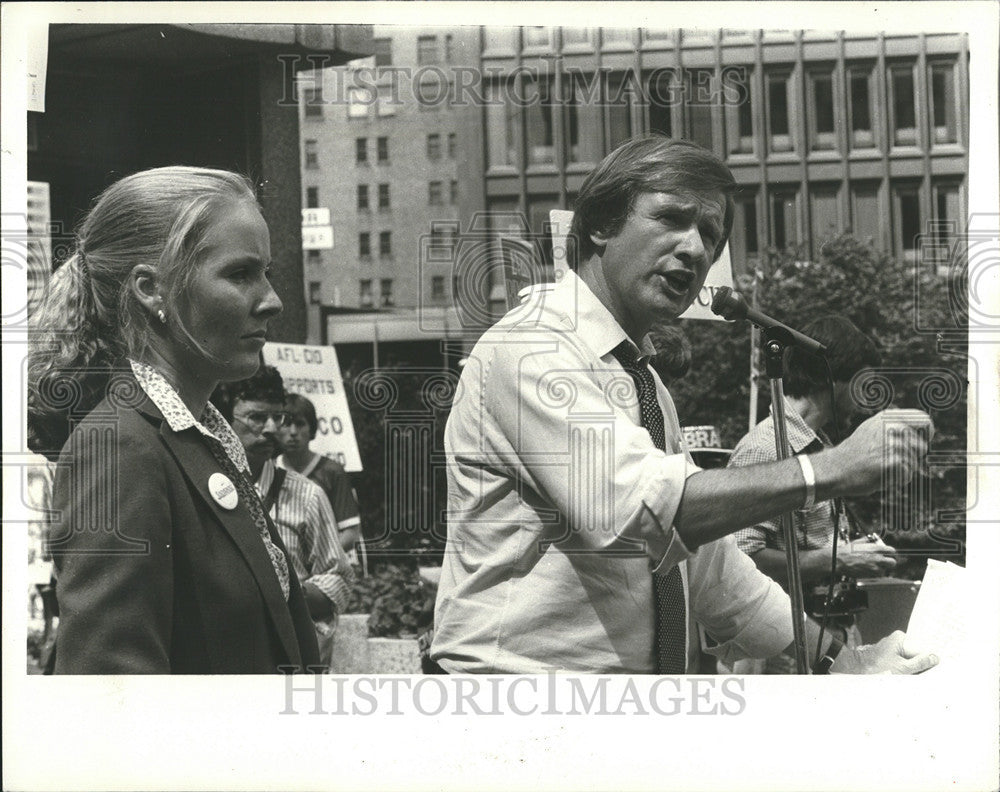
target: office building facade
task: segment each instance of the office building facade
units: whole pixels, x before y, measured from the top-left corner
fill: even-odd
[[[964,35],[940,33],[899,36],[795,31],[483,27],[479,38],[487,101],[483,109],[482,190],[485,208],[491,213],[523,212],[535,234],[540,232],[551,208],[571,208],[584,177],[605,154],[632,135],[653,131],[698,142],[724,158],[740,186],[730,252],[737,272],[768,248],[796,248],[804,258],[815,257],[823,238],[846,229],[901,257],[916,259],[920,233],[935,223],[962,225],[967,214],[968,130],[968,44]]]
[[[316,343],[356,343],[380,337],[387,342],[445,335],[458,327],[457,318],[448,315],[452,300],[452,273],[448,263],[433,264],[422,249],[453,245],[458,234],[460,202],[468,200],[460,186],[462,167],[459,140],[460,126],[477,123],[473,108],[457,109],[449,99],[453,68],[473,68],[477,59],[478,29],[374,26],[375,55],[348,65],[313,72],[299,83],[304,221],[304,286],[309,309],[309,339]],[[330,226],[311,243],[309,225],[315,220]]]
[[[969,114],[968,44],[965,35],[944,33],[900,35],[807,31],[713,30],[483,26],[439,29],[375,27],[376,63],[384,67],[410,67],[417,76],[408,86],[365,71],[327,70],[302,100],[304,206],[330,206],[334,249],[305,252],[308,300],[317,306],[309,337],[336,343],[332,327],[356,340],[391,326],[391,312],[440,310],[475,333],[505,311],[501,244],[491,246],[485,266],[480,248],[470,244],[434,265],[419,244],[437,222],[436,240],[447,246],[459,238],[531,237],[550,256],[547,223],[551,209],[571,209],[585,177],[605,154],[633,135],[653,132],[693,140],[722,156],[740,185],[730,250],[735,272],[747,271],[768,249],[794,249],[803,260],[815,257],[824,238],[846,229],[903,259],[917,261],[921,235],[934,227],[962,231],[967,213]],[[381,310],[381,319],[364,332],[343,312]],[[436,89],[448,82],[448,101],[433,101]]]

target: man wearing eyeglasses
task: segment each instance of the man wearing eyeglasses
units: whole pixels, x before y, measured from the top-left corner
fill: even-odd
[[[289,559],[299,579],[310,614],[316,626],[322,664],[329,666],[337,618],[348,603],[354,573],[339,540],[338,524],[327,497],[321,488],[303,475],[276,467],[275,458],[283,451],[280,439],[281,429],[288,423],[289,415],[285,408],[285,393],[281,376],[274,367],[262,366],[254,376],[246,380],[220,385],[211,399],[232,426],[245,451],[255,485],[265,510],[274,523],[288,551]]]

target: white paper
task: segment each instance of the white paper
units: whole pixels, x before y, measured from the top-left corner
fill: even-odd
[[[929,560],[925,574],[909,621],[905,646],[908,651],[927,651],[937,655],[941,664],[931,671],[952,673],[964,667],[974,648],[971,639],[973,635],[971,620],[972,609],[966,569],[952,563]]]

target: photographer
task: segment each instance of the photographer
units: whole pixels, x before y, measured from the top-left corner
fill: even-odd
[[[804,327],[802,332],[826,346],[832,389],[828,384],[824,359],[794,347],[789,350],[784,384],[788,442],[793,455],[817,452],[832,444],[824,429],[838,436],[859,410],[851,394],[850,380],[865,368],[879,366],[882,360],[873,342],[850,321],[837,315],[815,319]],[[815,587],[811,596],[807,587],[806,606],[813,616],[821,617],[830,580],[835,531],[838,537],[836,580],[885,576],[896,565],[894,548],[859,534],[839,501],[825,500],[792,512],[803,585]],[[787,588],[785,542],[779,519],[762,521],[735,533],[737,544],[764,573]],[[776,457],[773,419],[768,416],[738,443],[728,465],[738,467],[774,461]],[[830,611],[830,626],[849,647],[861,643],[853,614],[862,607],[857,590],[850,585],[839,587]],[[763,668],[769,673],[788,673],[794,669],[794,660],[782,654],[769,660]]]

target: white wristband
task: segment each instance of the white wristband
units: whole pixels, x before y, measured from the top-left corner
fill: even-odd
[[[815,474],[810,460],[807,454],[795,456],[799,464],[805,482],[806,492],[805,501],[800,509],[806,511],[810,510],[814,505],[815,501]]]

